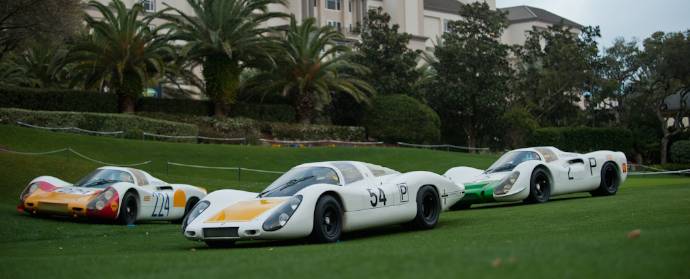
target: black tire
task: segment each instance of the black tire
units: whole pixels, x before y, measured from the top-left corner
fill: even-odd
[[[127,192],[123,197],[118,216],[118,222],[124,225],[131,225],[135,224],[138,212],[138,199],[137,195],[131,192]]]
[[[235,241],[229,240],[206,240],[205,242],[209,248],[230,248],[234,247],[235,243]]]
[[[450,210],[453,211],[463,210],[470,209],[472,205],[473,204],[459,202],[450,207]]]
[[[436,189],[432,186],[427,185],[422,187],[418,190],[416,199],[417,205],[417,213],[414,220],[411,223],[412,227],[419,229],[432,229],[437,225],[441,211],[441,204],[439,195]]]
[[[549,200],[552,186],[552,181],[550,176],[544,168],[540,167],[535,169],[532,173],[530,181],[530,192],[528,197],[523,202],[530,203],[543,203]]]
[[[601,181],[599,187],[595,190],[589,193],[594,196],[607,196],[614,195],[617,193],[620,183],[620,175],[617,167],[615,163],[611,162],[606,162],[601,169]]]
[[[187,202],[185,208],[185,210],[183,216],[179,219],[174,221],[174,223],[180,224],[183,223],[188,214],[189,214],[194,207],[199,201],[200,200],[196,197],[191,197]]]
[[[330,195],[325,195],[320,197],[316,205],[314,213],[313,229],[310,237],[313,242],[320,243],[330,243],[338,241],[342,233],[343,223],[343,211],[342,207],[337,199]]]

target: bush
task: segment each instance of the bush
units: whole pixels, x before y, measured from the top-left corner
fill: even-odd
[[[439,117],[431,108],[408,96],[402,95],[387,95],[374,98],[372,105],[366,112],[364,122],[366,128],[369,136],[390,143],[402,142],[415,143],[435,143],[439,141],[440,137],[440,122]]]
[[[620,128],[600,128],[578,127],[570,128],[545,128],[537,129],[532,135],[528,141],[529,145],[536,146],[554,146],[564,151],[581,152],[589,152],[599,150],[605,150],[620,151],[628,153],[632,150],[633,142],[632,134],[629,130]]]
[[[203,116],[210,116],[213,112],[214,107],[212,102],[203,100],[181,99],[170,99],[158,98],[144,97],[137,100],[136,111],[147,112],[154,112],[172,114],[181,114]]]
[[[503,135],[506,147],[513,149],[526,146],[528,140],[539,126],[539,125],[533,115],[523,108],[513,108],[504,113],[501,118],[501,122],[505,127]]]
[[[7,108],[19,108],[37,110],[62,111],[72,111],[93,112],[114,113],[118,113],[118,100],[116,95],[103,93],[72,90],[42,89],[5,87],[0,89],[0,107]]]
[[[363,127],[345,126],[319,125],[294,124],[290,123],[271,123],[269,124],[265,125],[263,130],[270,133],[274,138],[284,140],[322,140],[326,139],[348,141],[362,141],[366,140],[365,131]]]
[[[159,113],[139,112],[137,115],[153,118],[186,123],[193,124],[198,127],[200,136],[219,138],[237,138],[242,137],[246,138],[248,143],[258,143],[258,140],[261,136],[260,130],[261,126],[261,122],[255,121],[251,119],[241,118],[218,118],[187,115],[180,115]]]
[[[674,142],[670,149],[671,161],[675,163],[690,164],[690,140],[680,140],[675,142]]]
[[[195,136],[199,133],[197,126],[188,124],[154,119],[126,114],[115,114],[93,113],[42,111],[35,111],[20,109],[16,109],[0,108],[0,123],[7,124],[15,124],[19,121],[33,125],[48,127],[77,127],[83,129],[106,132],[115,131],[124,131],[125,138],[142,138],[144,132],[166,135],[183,136]]]
[[[292,106],[283,104],[262,104],[242,103],[238,103],[233,105],[230,111],[230,115],[234,117],[244,117],[262,121],[279,122],[295,122],[295,111]]]

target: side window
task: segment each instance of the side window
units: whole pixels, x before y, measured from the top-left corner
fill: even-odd
[[[130,168],[131,173],[135,175],[134,176],[136,180],[137,183],[136,184],[140,186],[148,185],[149,183],[147,179],[145,174],[140,171],[136,169],[132,169]]]
[[[391,169],[375,165],[367,164],[366,163],[366,167],[371,171],[373,175],[377,177],[393,174],[397,173],[399,172],[394,171]]]
[[[338,163],[333,163],[334,166],[340,170],[340,171],[343,175],[345,182],[345,184],[349,184],[363,179],[363,176],[357,168],[353,165],[349,163],[336,162]]]
[[[546,162],[550,162],[554,161],[558,159],[556,153],[551,150],[552,149],[546,148],[536,148],[536,150],[542,154]]]

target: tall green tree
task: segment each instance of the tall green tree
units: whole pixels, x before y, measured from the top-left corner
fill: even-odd
[[[593,103],[602,105],[604,109],[611,110],[614,112],[615,124],[620,125],[622,121],[622,116],[626,110],[627,101],[631,95],[631,85],[640,67],[639,55],[640,51],[637,41],[627,41],[620,38],[615,40],[613,46],[605,49],[600,60],[600,66],[598,76],[600,78],[599,83],[592,97]]]
[[[421,73],[416,69],[419,57],[419,53],[409,49],[408,45],[412,35],[399,31],[399,25],[390,23],[391,18],[389,14],[383,12],[382,8],[369,10],[360,31],[361,40],[355,44],[355,52],[353,56],[354,61],[369,68],[374,75],[368,75],[362,78],[373,86],[379,94],[403,94],[412,95],[415,90],[415,82],[421,77]]]
[[[598,60],[598,46],[595,39],[600,37],[599,27],[584,27],[581,33],[561,24],[556,24],[545,30],[536,30],[530,31],[526,43],[519,53],[519,71],[516,92],[520,104],[528,108],[535,116],[542,126],[565,126],[577,124],[581,111],[577,105],[585,92],[590,92],[597,77],[596,72]]]
[[[641,104],[647,104],[649,110],[654,111],[657,118],[659,127],[663,133],[660,142],[660,160],[662,164],[668,162],[668,147],[671,137],[687,129],[684,125],[682,119],[689,116],[685,104],[690,92],[690,31],[671,33],[657,32],[644,41],[644,50],[641,56],[641,70],[635,83],[636,91],[642,99]],[[669,111],[667,101],[671,95],[679,95],[679,107],[674,111]]]
[[[68,55],[68,62],[73,62],[74,70],[78,77],[74,79],[83,82],[86,88],[106,88],[119,96],[120,111],[129,113],[134,112],[136,99],[142,94],[146,85],[150,84],[165,73],[165,58],[175,54],[168,42],[167,38],[158,34],[160,28],[151,28],[151,21],[155,18],[150,15],[144,15],[144,8],[139,2],[128,9],[121,0],[114,0],[107,6],[97,1],[91,1],[88,5],[98,11],[101,17],[93,17],[87,14],[85,20],[91,31],[75,42]]]
[[[471,4],[463,4],[459,13],[462,19],[448,23],[449,31],[443,34],[441,39],[434,51],[434,55],[437,60],[431,63],[437,76],[435,88],[427,98],[432,107],[445,117],[445,122],[460,122],[467,138],[466,144],[470,147],[477,147],[482,132],[493,127],[504,109],[507,98],[507,83],[510,79],[511,73],[511,68],[508,61],[509,46],[500,43],[500,36],[508,24],[505,16],[502,12],[493,10],[485,3],[476,2]]]
[[[270,12],[267,7],[272,4],[285,4],[285,0],[186,0],[193,12],[188,14],[175,7],[168,7],[175,13],[161,13],[160,17],[174,23],[172,39],[188,42],[181,52],[188,59],[198,61],[203,67],[203,74],[205,81],[205,91],[208,96],[215,104],[215,116],[222,116],[226,114],[225,108],[235,102],[240,86],[240,75],[245,67],[254,67],[263,68],[272,61],[271,52],[275,43],[275,37],[270,34],[277,30],[266,27],[269,20],[287,16],[282,13]]]
[[[345,39],[341,33],[328,26],[318,27],[314,18],[309,18],[299,25],[293,16],[285,37],[280,44],[280,51],[276,58],[276,67],[271,71],[253,77],[253,84],[265,84],[269,86],[269,90],[273,89],[278,90],[291,100],[296,110],[298,121],[305,124],[311,123],[318,112],[331,102],[334,94],[347,94],[359,101],[368,101],[367,96],[374,93],[374,88],[359,77],[369,72],[367,68],[350,60],[351,49],[342,43]]]

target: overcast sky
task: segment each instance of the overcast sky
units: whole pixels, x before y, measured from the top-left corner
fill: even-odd
[[[600,44],[604,47],[610,46],[615,38],[624,37],[629,40],[635,38],[641,41],[657,31],[671,32],[682,31],[690,29],[690,0],[497,0],[497,7],[506,7],[522,5],[528,5],[544,9],[584,25],[600,26],[602,33]]]

